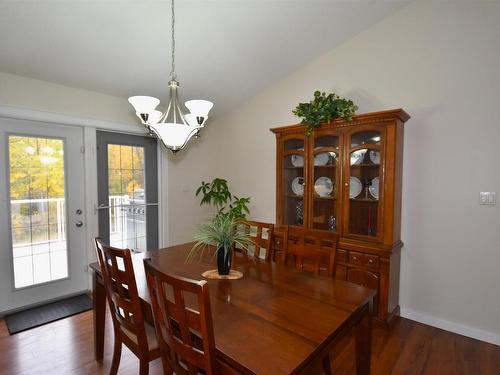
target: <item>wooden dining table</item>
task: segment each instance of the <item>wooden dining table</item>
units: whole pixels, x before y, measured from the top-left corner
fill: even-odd
[[[357,374],[370,374],[371,340],[371,320],[374,291],[355,284],[329,277],[311,274],[279,263],[255,260],[240,255],[233,257],[233,268],[242,272],[244,276],[238,280],[208,280],[213,321],[217,359],[226,373],[243,374],[317,374],[322,372],[322,361],[332,350],[337,342],[348,335],[354,335]],[[215,258],[207,253],[201,258],[186,263],[186,257],[193,244],[183,244],[155,251],[133,254],[133,262],[139,295],[145,307],[150,306],[150,297],[148,292],[142,259],[150,258],[155,266],[163,272],[199,280],[203,272],[214,268]],[[95,263],[89,265],[93,271],[95,359],[103,359],[106,305],[105,293],[99,265]]]

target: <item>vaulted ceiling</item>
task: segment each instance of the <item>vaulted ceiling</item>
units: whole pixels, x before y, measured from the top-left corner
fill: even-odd
[[[326,52],[387,16],[412,0],[176,0],[176,66],[183,99],[204,98],[216,103],[216,113],[224,112],[273,83],[283,78],[305,63]],[[170,68],[170,1],[136,0],[60,0],[10,1],[0,0],[0,71],[11,73],[123,97],[139,94],[152,95],[166,100]]]

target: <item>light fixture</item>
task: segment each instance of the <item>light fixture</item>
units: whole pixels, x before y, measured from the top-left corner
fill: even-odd
[[[203,127],[208,117],[209,112],[214,104],[205,100],[191,100],[184,103],[190,113],[184,115],[179,105],[178,98],[178,89],[179,85],[175,71],[175,19],[174,0],[171,0],[171,13],[172,23],[171,34],[172,38],[171,43],[171,64],[170,80],[168,84],[169,90],[169,102],[166,111],[163,113],[155,109],[160,104],[160,100],[156,98],[147,96],[132,96],[128,100],[134,108],[137,116],[141,119],[142,124],[146,126],[150,133],[160,139],[165,147],[175,153],[185,147],[192,136],[198,137],[200,131]]]

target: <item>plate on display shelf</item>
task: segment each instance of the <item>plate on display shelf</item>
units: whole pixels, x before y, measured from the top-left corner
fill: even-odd
[[[297,177],[292,180],[292,184],[291,188],[294,194],[301,196],[304,194],[304,188],[303,184],[304,180],[303,177]]]
[[[330,159],[330,155],[327,151],[327,153],[322,153],[315,155],[314,160],[314,165],[317,166],[322,166],[327,165]]]
[[[333,190],[333,183],[331,179],[327,177],[320,177],[315,181],[314,188],[317,194],[321,197],[329,197],[331,194]]]
[[[380,164],[380,151],[374,150],[370,150],[369,155],[369,157],[373,164]]]
[[[294,167],[303,167],[304,163],[304,159],[302,155],[292,154],[291,157],[291,162]]]
[[[379,177],[376,177],[371,180],[371,184],[369,187],[369,191],[372,196],[376,199],[378,200],[379,198],[379,184],[380,180]]]
[[[367,149],[361,149],[352,152],[350,158],[350,165],[358,165],[362,163],[364,158],[367,151]]]
[[[352,199],[357,197],[361,192],[363,187],[361,181],[356,177],[352,176],[350,177],[349,192],[349,197]]]

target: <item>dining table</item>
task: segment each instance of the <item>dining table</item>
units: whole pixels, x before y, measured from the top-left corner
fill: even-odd
[[[337,343],[350,335],[355,341],[354,348],[357,374],[370,374],[372,309],[375,291],[353,283],[299,270],[294,267],[280,263],[256,259],[235,253],[231,267],[243,273],[243,278],[236,280],[208,280],[217,359],[222,373],[243,374],[322,374],[322,362],[332,351]],[[165,273],[197,280],[203,279],[202,273],[216,267],[212,249],[187,261],[187,257],[193,244],[187,243],[152,251],[132,254],[136,282],[141,303],[150,311],[150,300],[143,263],[144,259],[149,258],[154,266]],[[94,334],[95,360],[103,360],[106,312],[106,296],[99,263],[93,263],[89,265],[93,272]],[[152,319],[152,315],[146,312],[146,319]]]

